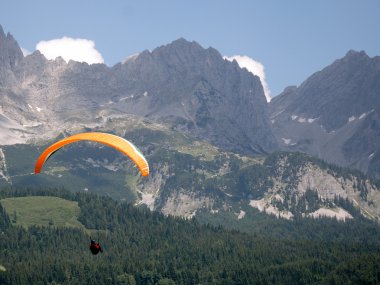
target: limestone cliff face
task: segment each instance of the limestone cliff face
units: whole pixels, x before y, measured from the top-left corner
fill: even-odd
[[[147,181],[138,185],[138,196],[137,203],[147,205],[150,209],[162,212],[166,215],[173,215],[189,218],[201,212],[217,213],[222,212],[229,212],[238,213],[237,219],[244,219],[240,214],[246,211],[248,207],[252,207],[268,214],[287,219],[292,219],[297,216],[321,217],[326,216],[343,220],[357,218],[361,215],[376,221],[380,221],[380,186],[378,182],[367,177],[360,172],[341,168],[328,164],[320,160],[301,153],[278,152],[267,156],[264,161],[248,158],[239,161],[235,155],[224,155],[211,163],[203,161],[197,164],[192,157],[182,157],[181,168],[176,165],[177,160],[171,159],[164,163],[154,164],[154,171]],[[183,161],[188,159],[187,163],[183,166]]]
[[[363,215],[369,218],[376,220],[380,220],[380,195],[379,186],[372,180],[360,175],[337,168],[322,164],[317,160],[311,159],[306,156],[297,154],[284,153],[278,155],[271,165],[273,174],[271,177],[273,184],[260,199],[252,200],[250,204],[254,207],[285,218],[291,218],[296,214],[310,215],[313,216],[325,211],[325,215],[333,216],[339,219],[352,218],[351,214],[345,211],[336,204],[337,198],[349,201],[360,210]]]

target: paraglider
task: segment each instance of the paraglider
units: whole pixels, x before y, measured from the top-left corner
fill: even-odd
[[[125,139],[121,137],[112,134],[97,132],[88,132],[74,135],[63,139],[51,145],[46,149],[44,151],[37,160],[35,167],[35,174],[40,173],[44,164],[48,159],[52,155],[61,148],[66,145],[79,141],[92,141],[104,144],[114,148],[118,150],[126,155],[136,164],[140,171],[143,176],[148,176],[149,172],[149,166],[145,158],[139,150],[132,143]]]
[[[114,148],[128,156],[137,166],[141,172],[142,176],[149,176],[149,166],[145,158],[141,152],[132,143],[125,139],[121,137],[112,134],[97,132],[88,132],[86,133],[82,133],[70,136],[59,141],[53,144],[46,148],[36,161],[35,168],[35,175],[41,172],[42,168],[51,155],[52,155],[66,145],[76,142],[81,141],[91,141],[96,142],[107,145]],[[90,243],[89,248],[92,254],[96,256],[99,252],[103,252],[103,250],[99,243],[95,242],[90,236]]]
[[[99,243],[98,243],[90,237],[90,247],[89,245],[90,250],[93,255],[97,255],[100,251],[102,254],[103,250]]]

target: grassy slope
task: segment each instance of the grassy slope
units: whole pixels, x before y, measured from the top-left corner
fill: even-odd
[[[27,227],[34,225],[44,226],[72,227],[86,229],[78,220],[80,209],[77,202],[71,201],[56,197],[44,196],[31,196],[27,197],[8,198],[0,200],[0,202],[13,222],[20,226]]]

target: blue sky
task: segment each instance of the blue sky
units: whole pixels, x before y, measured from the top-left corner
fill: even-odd
[[[94,42],[95,48],[107,65],[111,66],[138,52],[166,44],[181,37],[191,41],[196,41],[206,48],[210,46],[216,48],[224,56],[240,55],[250,57],[264,66],[266,80],[272,96],[278,95],[287,85],[298,85],[313,73],[323,68],[344,55],[350,49],[366,51],[370,57],[380,55],[380,1],[376,0],[287,0],[268,0],[264,1],[246,0],[229,1],[225,0],[177,0],[125,1],[49,0],[3,0],[0,6],[0,24],[6,32],[10,32],[22,47],[32,52],[36,49],[38,43],[64,37],[86,39]]]

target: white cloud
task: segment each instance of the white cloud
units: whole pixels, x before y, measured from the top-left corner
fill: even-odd
[[[270,102],[271,98],[270,92],[267,82],[266,84],[264,66],[262,63],[258,62],[247,56],[235,55],[236,56],[227,57],[223,57],[229,61],[233,61],[235,59],[241,68],[245,68],[250,72],[255,75],[259,77],[263,87],[265,96],[266,96],[267,102]]]
[[[104,60],[101,54],[96,50],[94,41],[86,39],[76,39],[67,37],[63,37],[63,38],[46,41],[41,41],[36,45],[36,49],[40,51],[47,59],[54,59],[60,56],[67,62],[70,60],[81,62],[85,62],[89,64],[100,63],[104,63]]]
[[[134,61],[139,55],[139,53],[138,53],[131,55],[126,58],[123,62],[124,63],[128,62],[129,61]]]
[[[31,54],[31,52],[30,51],[26,49],[21,47],[21,50],[24,56],[24,57]]]

